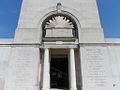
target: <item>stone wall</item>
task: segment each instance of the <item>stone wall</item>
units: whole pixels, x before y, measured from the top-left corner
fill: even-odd
[[[112,76],[113,79],[112,84],[115,90],[120,90],[120,45],[118,44],[114,45],[116,44],[111,45],[113,44],[109,44],[108,46],[109,60],[111,72],[110,72]]]
[[[111,68],[110,63],[108,50],[107,45],[103,44],[83,44],[83,46],[82,44],[80,48],[81,58],[81,62],[82,78],[83,90],[113,90],[112,83],[112,79],[113,79],[111,75]]]
[[[9,60],[11,53],[11,48],[9,47],[0,47],[0,90],[3,90],[5,85],[5,80],[7,73],[8,66],[10,61]]]

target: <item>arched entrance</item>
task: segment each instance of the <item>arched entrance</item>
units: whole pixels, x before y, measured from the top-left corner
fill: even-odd
[[[60,11],[60,9],[56,11],[58,13],[52,13],[54,14],[50,15],[43,21],[42,26],[43,34],[42,32],[43,40],[44,48],[45,48],[44,52],[44,56],[43,73],[43,86],[42,90],[77,90],[76,83],[76,79],[75,62],[74,49],[76,45],[75,43],[78,39],[78,30],[77,25],[75,21],[70,15],[65,12]],[[62,52],[66,51],[65,52],[65,53]]]

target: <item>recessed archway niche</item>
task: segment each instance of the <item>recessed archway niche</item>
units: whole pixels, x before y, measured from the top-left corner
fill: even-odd
[[[61,13],[56,13],[58,14],[53,14],[47,17],[44,21],[42,25],[43,34],[43,38],[50,38],[54,39],[52,38],[57,39],[59,40],[60,38],[64,39],[69,38],[77,38],[78,34],[77,32],[78,32],[77,24],[76,23],[73,18],[72,18],[68,15]]]

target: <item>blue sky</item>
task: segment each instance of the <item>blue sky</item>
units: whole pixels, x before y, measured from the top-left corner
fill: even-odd
[[[120,0],[96,0],[98,1],[98,5],[100,17],[102,26],[104,30],[105,36],[107,38],[120,38]],[[22,0],[0,0],[0,38],[12,38],[14,37],[15,29],[16,29],[19,16]]]

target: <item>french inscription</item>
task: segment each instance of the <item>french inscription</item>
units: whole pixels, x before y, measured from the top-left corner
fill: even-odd
[[[33,73],[34,61],[33,56],[31,52],[32,51],[26,51],[22,50],[24,51],[20,51],[16,54],[19,54],[16,56],[15,63],[15,77],[16,75],[15,80],[16,86],[28,86],[32,84],[33,82]]]

